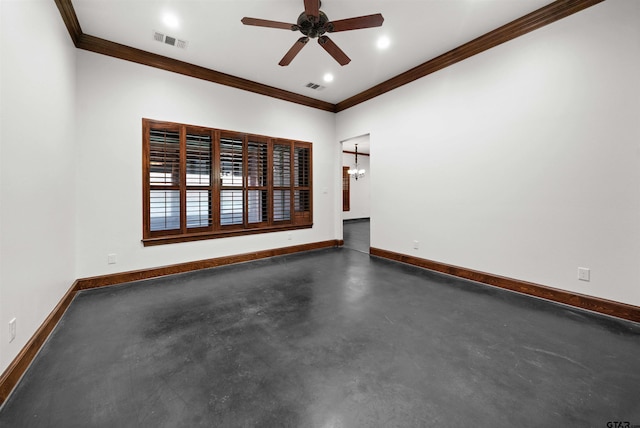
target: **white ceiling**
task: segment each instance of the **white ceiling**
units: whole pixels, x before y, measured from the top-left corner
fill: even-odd
[[[329,34],[330,38],[352,59],[351,63],[342,67],[312,39],[288,67],[282,67],[277,64],[301,34],[293,31],[242,25],[240,21],[244,16],[294,23],[304,8],[303,0],[72,0],[82,31],[87,34],[176,59],[332,103],[337,103],[433,58],[496,28],[550,3],[550,0],[323,0],[321,8],[331,21],[382,12],[385,20],[381,27]],[[153,39],[154,30],[189,42],[185,50],[158,42]],[[174,13],[179,22],[178,28],[169,28],[163,21],[164,12]],[[376,40],[383,35],[390,39],[391,45],[385,50],[378,50]],[[310,82],[321,84],[326,88],[317,92],[304,87]],[[326,84],[322,78],[326,72],[334,75],[334,81]]]

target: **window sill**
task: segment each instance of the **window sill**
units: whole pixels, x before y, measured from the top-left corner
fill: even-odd
[[[209,232],[194,233],[161,237],[147,238],[142,239],[141,241],[145,247],[150,246],[205,240],[257,234],[293,230],[312,228],[314,224],[305,224],[303,225],[297,225],[275,226],[252,229],[224,230],[223,231]]]

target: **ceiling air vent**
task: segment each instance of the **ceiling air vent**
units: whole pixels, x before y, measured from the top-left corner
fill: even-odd
[[[182,40],[154,31],[153,38],[157,41],[163,43],[183,49],[185,49],[188,45],[187,41]]]
[[[314,90],[320,91],[324,89],[325,89],[325,87],[321,85],[315,83],[309,82],[310,83],[306,84],[306,87],[311,89]]]

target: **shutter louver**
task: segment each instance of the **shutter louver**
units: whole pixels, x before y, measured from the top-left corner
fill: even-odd
[[[295,190],[295,212],[305,212],[309,211],[309,207],[310,197],[308,190]]]
[[[150,190],[150,231],[157,231],[175,230],[180,229],[180,194],[178,190]]]
[[[297,145],[294,148],[294,204],[295,220],[296,224],[311,222],[311,148]]]
[[[221,225],[235,225],[243,223],[243,190],[220,190],[220,221]]]
[[[290,175],[291,171],[290,158],[290,145],[275,144],[273,150],[274,187],[290,187]]]
[[[180,229],[180,194],[179,190],[180,180],[180,140],[178,132],[155,129],[150,129],[149,146],[149,172],[150,194],[149,199],[150,231],[164,231]]]
[[[186,146],[187,154],[187,177],[186,181],[188,186],[194,185],[197,186],[209,186],[210,182],[212,161],[211,150],[211,135],[199,135],[187,134]]]
[[[282,221],[291,221],[291,192],[290,188],[291,184],[291,149],[290,145],[278,144],[274,144],[273,149],[273,180],[274,184],[273,197],[273,219],[275,222]]]
[[[294,186],[299,187],[309,187],[310,171],[310,162],[309,149],[301,147],[295,147],[295,156],[294,163],[295,167],[294,176],[295,177]]]
[[[268,207],[267,190],[248,190],[248,221],[250,224],[268,222]]]
[[[243,145],[242,140],[226,138],[221,138],[220,145],[220,162],[222,186],[243,186]]]
[[[150,137],[150,177],[149,177],[151,185],[179,185],[180,149],[180,141],[178,132],[174,132],[152,129]]]
[[[186,196],[186,228],[195,228],[208,227],[212,225],[211,195],[210,185],[211,183],[212,159],[212,140],[210,134],[199,135],[188,133],[186,137],[186,183],[187,187]]]
[[[274,190],[274,196],[273,194],[274,204],[274,221],[285,221],[290,220],[290,190]]]
[[[248,147],[248,187],[267,187],[268,160],[268,148],[266,143],[254,142],[249,142]]]
[[[220,179],[221,183],[220,200],[220,223],[222,226],[243,224],[244,205],[243,190],[243,141],[240,139],[228,138],[220,138]]]
[[[267,191],[268,169],[268,145],[264,142],[249,141],[248,146],[248,169],[247,186],[248,190],[247,197],[247,212],[248,216],[247,220],[249,224],[264,223],[268,222],[268,195]]]

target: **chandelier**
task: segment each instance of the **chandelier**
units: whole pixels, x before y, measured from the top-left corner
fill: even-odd
[[[358,164],[358,147],[356,143],[355,145],[355,167],[350,169],[347,171],[349,175],[357,180],[360,178],[364,177],[365,173],[365,169],[361,169]]]

